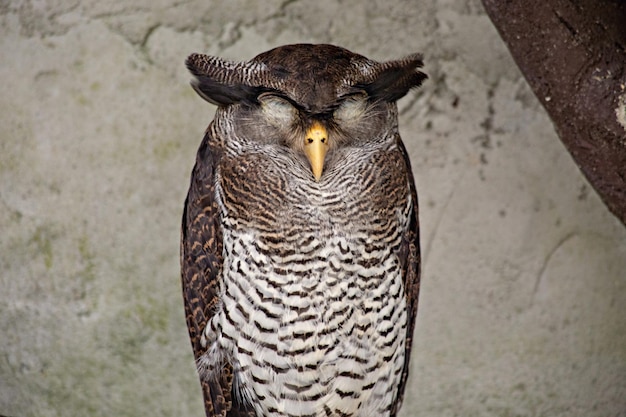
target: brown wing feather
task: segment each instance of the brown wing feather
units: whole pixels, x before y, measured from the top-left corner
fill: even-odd
[[[402,260],[402,271],[404,282],[404,288],[407,305],[408,315],[406,334],[405,351],[405,360],[402,374],[398,390],[396,402],[393,406],[391,415],[395,416],[402,402],[408,377],[411,348],[418,306],[418,300],[420,284],[420,274],[421,260],[419,238],[419,230],[418,201],[417,194],[408,154],[404,145],[398,136],[398,147],[405,161],[407,169],[407,175],[413,206],[410,215],[410,221],[409,226],[404,235],[401,250],[400,257]]]
[[[195,165],[192,174],[190,186],[184,207],[181,236],[181,267],[182,287],[187,325],[196,361],[206,350],[200,343],[201,337],[207,323],[215,312],[219,299],[219,285],[221,278],[223,261],[222,250],[222,234],[218,207],[215,198],[215,174],[222,152],[207,132],[198,151]],[[221,374],[213,380],[201,379],[201,383],[207,417],[222,416],[247,416],[251,414],[238,404],[233,404],[233,379],[232,366],[225,362]]]

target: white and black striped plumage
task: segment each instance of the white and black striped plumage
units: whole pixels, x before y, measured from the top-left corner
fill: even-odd
[[[187,322],[203,390],[207,416],[392,416],[397,414],[405,387],[418,298],[420,262],[417,196],[407,154],[398,134],[396,101],[425,79],[418,54],[396,61],[379,63],[336,46],[301,44],[278,47],[246,62],[236,63],[195,53],[185,62],[195,77],[194,90],[218,108],[198,152],[183,215],[181,251],[182,279]]]

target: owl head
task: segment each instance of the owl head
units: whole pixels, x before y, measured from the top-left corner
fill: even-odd
[[[394,133],[397,129],[397,113],[396,102],[412,88],[420,86],[427,76],[418,70],[422,65],[421,54],[413,54],[399,60],[378,62],[336,46],[323,44],[293,44],[279,47],[263,53],[246,62],[233,62],[212,56],[193,54],[187,58],[186,65],[195,78],[192,82],[193,89],[206,100],[218,106],[216,120],[223,118],[237,123],[228,123],[239,142],[254,145],[274,145],[286,147],[308,159],[314,178],[320,180],[328,153],[340,148],[379,145],[395,139]]]

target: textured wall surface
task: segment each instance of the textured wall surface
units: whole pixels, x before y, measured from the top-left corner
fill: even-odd
[[[195,152],[214,109],[193,93],[182,61],[192,51],[245,60],[275,45],[302,41],[335,43],[376,59],[393,59],[418,50],[425,53],[426,86],[401,101],[401,129],[411,156],[420,194],[424,271],[410,382],[402,416],[626,416],[626,232],[589,187],[554,133],[552,125],[522,78],[477,0],[364,1],[191,1],[24,0],[0,2],[0,369],[0,414],[17,417],[151,416],[178,417],[203,416],[201,397],[184,322],[178,263],[179,222]]]

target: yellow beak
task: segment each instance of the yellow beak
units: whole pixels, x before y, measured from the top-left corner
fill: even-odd
[[[310,163],[312,171],[317,182],[319,180],[322,174],[325,156],[329,147],[329,141],[326,128],[320,123],[316,121],[312,125],[307,131],[305,137],[305,145],[304,147],[305,153]]]

